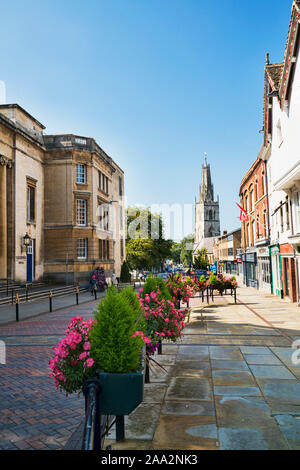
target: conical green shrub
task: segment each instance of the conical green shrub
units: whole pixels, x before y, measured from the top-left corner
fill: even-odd
[[[97,368],[106,372],[117,373],[128,373],[140,370],[141,350],[144,344],[143,340],[139,337],[132,337],[137,330],[134,317],[133,310],[125,296],[121,296],[114,287],[110,287],[107,292],[106,296],[99,304],[95,316],[96,322],[91,331],[91,357],[93,357]]]
[[[129,268],[127,262],[124,260],[123,264],[122,262],[120,277],[120,282],[124,283],[128,283],[131,282],[131,276]]]
[[[145,333],[146,329],[146,321],[144,315],[144,313],[140,305],[139,299],[134,291],[131,287],[126,287],[121,291],[120,296],[126,300],[127,300],[132,310],[136,324],[136,329]]]

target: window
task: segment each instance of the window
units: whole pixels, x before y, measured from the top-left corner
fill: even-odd
[[[78,239],[77,242],[77,258],[80,259],[87,259],[87,253],[88,239],[86,238],[82,238],[84,239]]]
[[[108,239],[106,240],[99,239],[99,259],[102,260],[109,260],[110,258],[110,242]]]
[[[119,177],[119,195],[122,196],[123,194],[122,183],[122,179],[123,178]]]
[[[27,189],[27,220],[30,222],[34,222],[35,220],[35,191],[36,189],[34,185],[28,184]]]
[[[86,165],[82,164],[77,164],[76,167],[76,183],[81,184],[86,184]]]
[[[123,209],[124,208],[120,207],[120,228],[122,231],[123,227]]]
[[[121,258],[125,257],[124,256],[124,242],[122,238],[120,240]]]
[[[256,236],[259,240],[260,236],[260,224],[259,217],[257,217],[257,225],[256,232]]]
[[[98,171],[99,181],[99,189],[105,193],[108,194],[109,182],[108,177],[107,177],[100,171]]]
[[[233,248],[228,248],[228,256],[233,256]]]
[[[250,211],[253,211],[254,209],[254,197],[253,190],[251,190],[250,194],[251,206]]]
[[[281,232],[283,232],[284,228],[283,213],[283,209],[282,202],[280,202],[280,220]]]
[[[265,195],[265,174],[266,173],[262,172],[262,195]]]
[[[255,222],[253,219],[251,223],[252,231],[252,235],[251,246],[253,246],[255,241]]]
[[[255,189],[256,195],[255,193],[256,198],[256,202],[259,198],[259,194],[258,185],[258,180],[256,180],[255,183]]]
[[[87,214],[87,201],[78,199],[77,202],[77,214],[76,218],[77,222],[77,225],[82,226],[86,226]]]
[[[286,200],[286,230],[289,230],[290,228],[290,222],[289,218],[290,220],[289,213],[290,215],[289,206],[290,208],[289,203],[289,199],[287,195]]]
[[[108,205],[106,204],[101,204],[103,205],[99,205],[99,228],[102,230],[108,231],[109,229],[109,214]]]

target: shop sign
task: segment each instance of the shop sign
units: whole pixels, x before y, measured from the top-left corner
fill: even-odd
[[[271,254],[274,255],[278,255],[280,254],[280,250],[278,246],[274,246],[276,247],[272,247],[271,250]]]

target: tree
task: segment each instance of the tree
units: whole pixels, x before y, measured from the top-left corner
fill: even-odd
[[[127,283],[131,281],[131,277],[129,269],[128,264],[125,260],[122,264],[121,269],[120,278],[120,282],[125,283]]]
[[[150,270],[155,267],[162,267],[163,263],[170,257],[172,245],[172,240],[164,240],[163,231],[163,223],[161,215],[153,213],[148,209],[136,207],[129,207],[127,210],[127,226],[126,243],[127,261],[132,269],[146,269]]]
[[[193,248],[194,240],[194,236],[192,235],[188,235],[182,240],[181,245],[180,259],[183,264],[185,264],[189,265],[192,261]]]
[[[195,258],[193,266],[195,269],[206,270],[209,263],[208,261],[207,254],[207,249],[203,248],[203,249],[197,251],[197,257]]]
[[[179,243],[173,242],[170,255],[170,259],[172,260],[174,264],[179,264],[180,262],[181,248],[182,250],[181,243]]]

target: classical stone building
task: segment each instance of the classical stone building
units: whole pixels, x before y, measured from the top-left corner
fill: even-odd
[[[43,139],[43,132],[44,126],[17,104],[0,105],[0,250],[0,277],[13,279],[17,281],[30,281],[41,278],[43,274],[44,246],[43,234],[44,212],[44,172],[43,163],[45,149]],[[30,238],[29,246],[25,248],[24,239],[27,234]]]
[[[209,254],[213,256],[213,243],[212,239],[220,235],[219,201],[214,201],[214,190],[211,178],[210,166],[205,157],[205,162],[202,166],[202,170],[200,190],[200,197],[199,202],[196,202],[195,207],[195,230],[194,251],[193,256],[197,256],[197,251],[205,247],[208,250]]]
[[[18,105],[0,105],[0,278],[4,279],[8,278],[20,282],[30,282],[41,279],[69,283],[88,280],[93,269],[99,266],[104,268],[109,278],[114,270],[119,277],[121,264],[125,256],[124,227],[124,173],[114,161],[101,148],[94,139],[72,135],[43,135],[44,126]],[[28,246],[24,246],[26,238]]]

